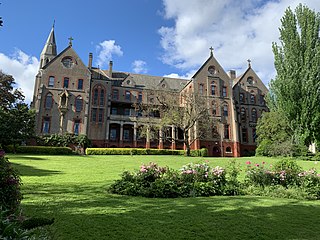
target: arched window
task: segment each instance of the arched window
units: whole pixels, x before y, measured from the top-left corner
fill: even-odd
[[[244,103],[245,101],[244,93],[240,93],[239,98],[240,103]]]
[[[228,106],[226,103],[223,107],[223,116],[227,117],[228,115]]]
[[[79,96],[76,98],[75,105],[76,112],[81,112],[83,108],[83,100],[81,96]]]
[[[45,109],[51,109],[53,104],[53,95],[50,93],[49,92],[46,96],[45,101]]]
[[[100,106],[104,106],[104,95],[105,97],[104,89],[101,89],[100,92],[100,99],[99,104]]]
[[[226,147],[226,153],[232,153],[232,151],[231,147]]]
[[[225,97],[227,97],[227,87],[225,86],[223,86],[222,92],[222,96]]]
[[[242,107],[240,112],[241,120],[242,121],[246,121],[246,109],[243,107]]]
[[[255,102],[255,95],[253,91],[250,93],[250,103],[254,104]]]
[[[212,81],[211,84],[211,94],[212,96],[216,95],[216,85],[214,81]]]
[[[93,105],[97,105],[98,101],[98,92],[99,92],[98,88],[95,88],[93,92],[94,92],[93,97]]]
[[[202,95],[204,90],[204,86],[205,85],[201,84],[199,86],[199,94],[201,94]]]
[[[93,106],[104,106],[105,104],[105,89],[100,85],[96,86],[95,86],[93,90],[93,96],[92,103],[93,101]]]
[[[251,114],[252,122],[257,122],[257,112],[255,108],[253,108]]]

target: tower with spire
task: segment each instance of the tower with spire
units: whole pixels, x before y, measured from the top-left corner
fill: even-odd
[[[57,48],[55,39],[54,28],[54,23],[52,27],[52,28],[47,40],[43,49],[40,56],[40,69],[44,67],[47,64],[55,57],[57,56]]]

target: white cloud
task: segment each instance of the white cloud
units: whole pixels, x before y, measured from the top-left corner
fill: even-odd
[[[33,56],[30,56],[17,48],[12,56],[7,56],[0,52],[0,68],[5,74],[12,75],[17,83],[16,87],[21,89],[25,97],[25,101],[29,104],[32,100],[32,98],[34,87],[35,77],[38,71],[39,67],[39,62],[37,58]]]
[[[101,68],[111,60],[113,55],[122,56],[123,54],[123,53],[120,46],[115,44],[115,40],[105,40],[97,45],[96,48],[98,55],[96,63]]]
[[[133,72],[136,73],[140,73],[144,74],[148,72],[147,65],[148,64],[144,61],[140,60],[135,60],[132,64]]]
[[[165,63],[185,71],[199,67],[209,56],[209,46],[215,47],[214,54],[217,59],[226,70],[236,69],[239,75],[246,69],[248,57],[252,60],[252,66],[257,72],[262,80],[266,83],[275,76],[273,53],[271,48],[272,42],[278,41],[279,36],[278,29],[280,26],[280,20],[283,15],[286,8],[290,6],[293,10],[300,2],[317,11],[320,10],[319,0],[245,0],[241,1],[225,0],[177,0],[173,1],[169,0],[163,0],[165,11],[164,18],[174,20],[174,26],[162,26],[158,31],[161,37],[160,43],[164,51],[161,59]]]
[[[191,79],[196,72],[198,70],[193,69],[195,70],[191,70],[186,73],[187,74],[182,75],[176,74],[178,73],[173,73],[166,75],[164,75],[164,77],[175,78],[187,79]]]

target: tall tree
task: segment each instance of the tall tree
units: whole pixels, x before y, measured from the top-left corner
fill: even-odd
[[[292,132],[292,139],[294,144],[301,143],[307,146],[312,142],[320,140],[320,43],[319,33],[320,25],[320,14],[301,4],[293,12],[289,7],[281,20],[280,35],[280,44],[273,43],[273,49],[275,60],[275,66],[277,74],[275,79],[270,82],[270,97],[271,101],[269,106],[272,111],[278,111],[282,112]]]

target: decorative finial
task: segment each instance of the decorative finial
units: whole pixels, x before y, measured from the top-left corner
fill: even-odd
[[[251,60],[249,59],[247,60],[248,64],[248,67],[251,68]]]
[[[68,38],[69,42],[69,46],[72,46],[72,40],[74,40],[71,36]]]
[[[210,49],[210,55],[213,56],[213,52],[214,48],[212,46],[208,49]]]

